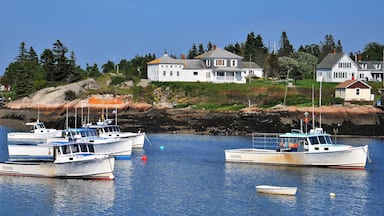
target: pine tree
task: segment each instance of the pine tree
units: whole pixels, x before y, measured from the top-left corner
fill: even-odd
[[[199,44],[198,49],[198,55],[204,54],[205,52],[203,45],[204,44]]]
[[[188,59],[192,59],[197,56],[198,53],[197,48],[195,43],[193,43],[192,47],[189,51],[188,55]]]
[[[291,45],[287,35],[285,31],[283,31],[282,34],[280,42],[280,49],[278,51],[278,56],[280,57],[287,56],[287,57],[291,55],[294,51],[293,46]]]
[[[209,41],[207,45],[207,51],[209,51],[213,49],[213,46],[211,42]]]

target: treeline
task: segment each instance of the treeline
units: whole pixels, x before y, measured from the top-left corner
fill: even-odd
[[[240,56],[244,57],[243,61],[249,61],[254,62],[263,68],[264,78],[274,77],[277,78],[286,78],[289,72],[289,78],[298,79],[313,79],[315,75],[315,67],[327,54],[332,52],[341,53],[343,52],[343,48],[341,40],[336,41],[332,35],[325,35],[324,40],[319,42],[319,44],[301,45],[296,51],[290,42],[287,33],[283,30],[279,43],[277,47],[266,46],[261,35],[255,35],[254,32],[249,33],[245,41],[227,45],[223,48]],[[375,42],[371,42],[366,45],[363,52],[352,52],[348,54],[353,60],[358,55],[360,56],[359,60],[382,61],[383,59],[383,55],[384,45]],[[193,44],[187,56],[191,59],[203,53],[212,49],[212,42],[208,42],[207,48],[204,49],[204,45],[200,43],[199,45]]]
[[[25,42],[20,42],[19,53],[14,62],[10,63],[5,72],[1,80],[1,84],[12,87],[11,98],[19,98],[43,88],[73,82],[89,77],[96,78],[102,74],[112,72],[116,73],[119,72],[119,76],[113,76],[112,84],[118,84],[127,80],[137,80],[143,78],[147,78],[147,63],[157,57],[153,54],[149,54],[142,56],[136,55],[132,60],[122,59],[117,63],[109,60],[100,67],[96,63],[91,65],[87,64],[84,70],[77,64],[74,50],[69,52],[67,47],[59,40],[56,40],[51,49],[45,49],[40,56],[36,53],[32,46],[27,50]],[[282,32],[280,41],[277,47],[266,46],[261,35],[256,35],[252,32],[247,35],[245,42],[238,42],[225,46],[224,49],[236,54],[244,57],[243,61],[249,61],[254,62],[263,68],[265,78],[284,78],[288,77],[295,80],[302,79],[314,79],[316,66],[328,53],[335,52],[343,52],[342,44],[340,40],[335,41],[332,35],[325,35],[324,41],[320,41],[319,44],[301,45],[296,51],[290,42],[286,32]],[[367,43],[362,53],[358,52],[350,53],[351,58],[354,60],[356,55],[360,55],[360,60],[369,60],[382,61],[384,46],[375,42]],[[193,44],[191,48],[188,52],[187,58],[191,59],[213,49],[214,45],[209,41],[205,48],[203,44]],[[170,56],[177,58],[175,54]]]
[[[146,63],[156,58],[155,55],[136,56],[130,60],[122,59],[118,65],[111,61],[109,61],[101,66],[101,71],[96,63],[92,65],[87,64],[84,70],[76,63],[76,59],[74,51],[70,52],[68,58],[68,49],[60,40],[56,40],[51,49],[45,49],[39,57],[32,46],[27,50],[25,42],[20,42],[19,53],[15,60],[7,67],[1,80],[1,84],[11,87],[11,92],[9,96],[13,98],[18,98],[26,96],[40,89],[52,86],[75,82],[88,77],[96,78],[104,73],[113,72],[119,72],[120,76],[116,76],[115,79],[123,81],[128,80],[146,78]]]

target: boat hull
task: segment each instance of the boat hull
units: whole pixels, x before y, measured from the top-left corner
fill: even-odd
[[[296,195],[297,189],[297,187],[286,187],[276,186],[264,185],[260,185],[255,187],[257,192],[262,193],[270,194],[283,195],[292,195],[292,196]]]
[[[132,143],[132,148],[136,149],[143,148],[145,139],[145,133],[140,133],[124,132],[121,132],[117,133],[102,133],[98,136],[103,137],[110,138],[114,138],[122,140],[125,140]]]
[[[338,168],[361,169],[365,168],[368,155],[368,145],[357,147],[352,147],[348,149],[334,151],[308,152],[279,152],[275,150],[255,149],[251,148],[247,149],[237,149],[225,150],[225,158],[226,162],[247,163],[267,164],[278,165],[312,166],[322,166]]]
[[[115,159],[106,155],[85,155],[84,158],[78,158],[74,161],[58,162],[6,162],[0,163],[0,175],[23,176],[39,177],[58,178],[79,178],[83,179],[106,180],[114,180],[114,165]]]
[[[48,144],[8,144],[9,160],[12,161],[24,161],[33,160],[31,161],[40,160],[53,160],[53,147]],[[132,153],[132,141],[128,140],[104,138],[96,139],[80,139],[76,142],[83,143],[92,143],[94,146],[96,154],[105,154],[115,156],[119,156],[130,157]],[[48,142],[65,142],[69,139],[62,138],[53,138],[48,140]]]

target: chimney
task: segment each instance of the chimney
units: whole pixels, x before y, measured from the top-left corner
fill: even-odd
[[[213,45],[213,50],[217,49],[216,48],[216,45]]]
[[[180,56],[180,60],[181,59],[185,60],[186,59],[185,54],[181,54]]]

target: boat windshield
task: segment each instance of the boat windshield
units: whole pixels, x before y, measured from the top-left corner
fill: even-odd
[[[319,144],[332,144],[332,140],[331,140],[330,136],[322,135],[318,135],[320,136],[315,136],[309,137],[309,140],[312,145]]]
[[[92,144],[87,144],[83,143],[85,144],[78,144],[64,145],[58,148],[57,149],[58,154],[63,154],[63,155],[67,154],[80,153],[93,153],[95,152],[94,147]]]

